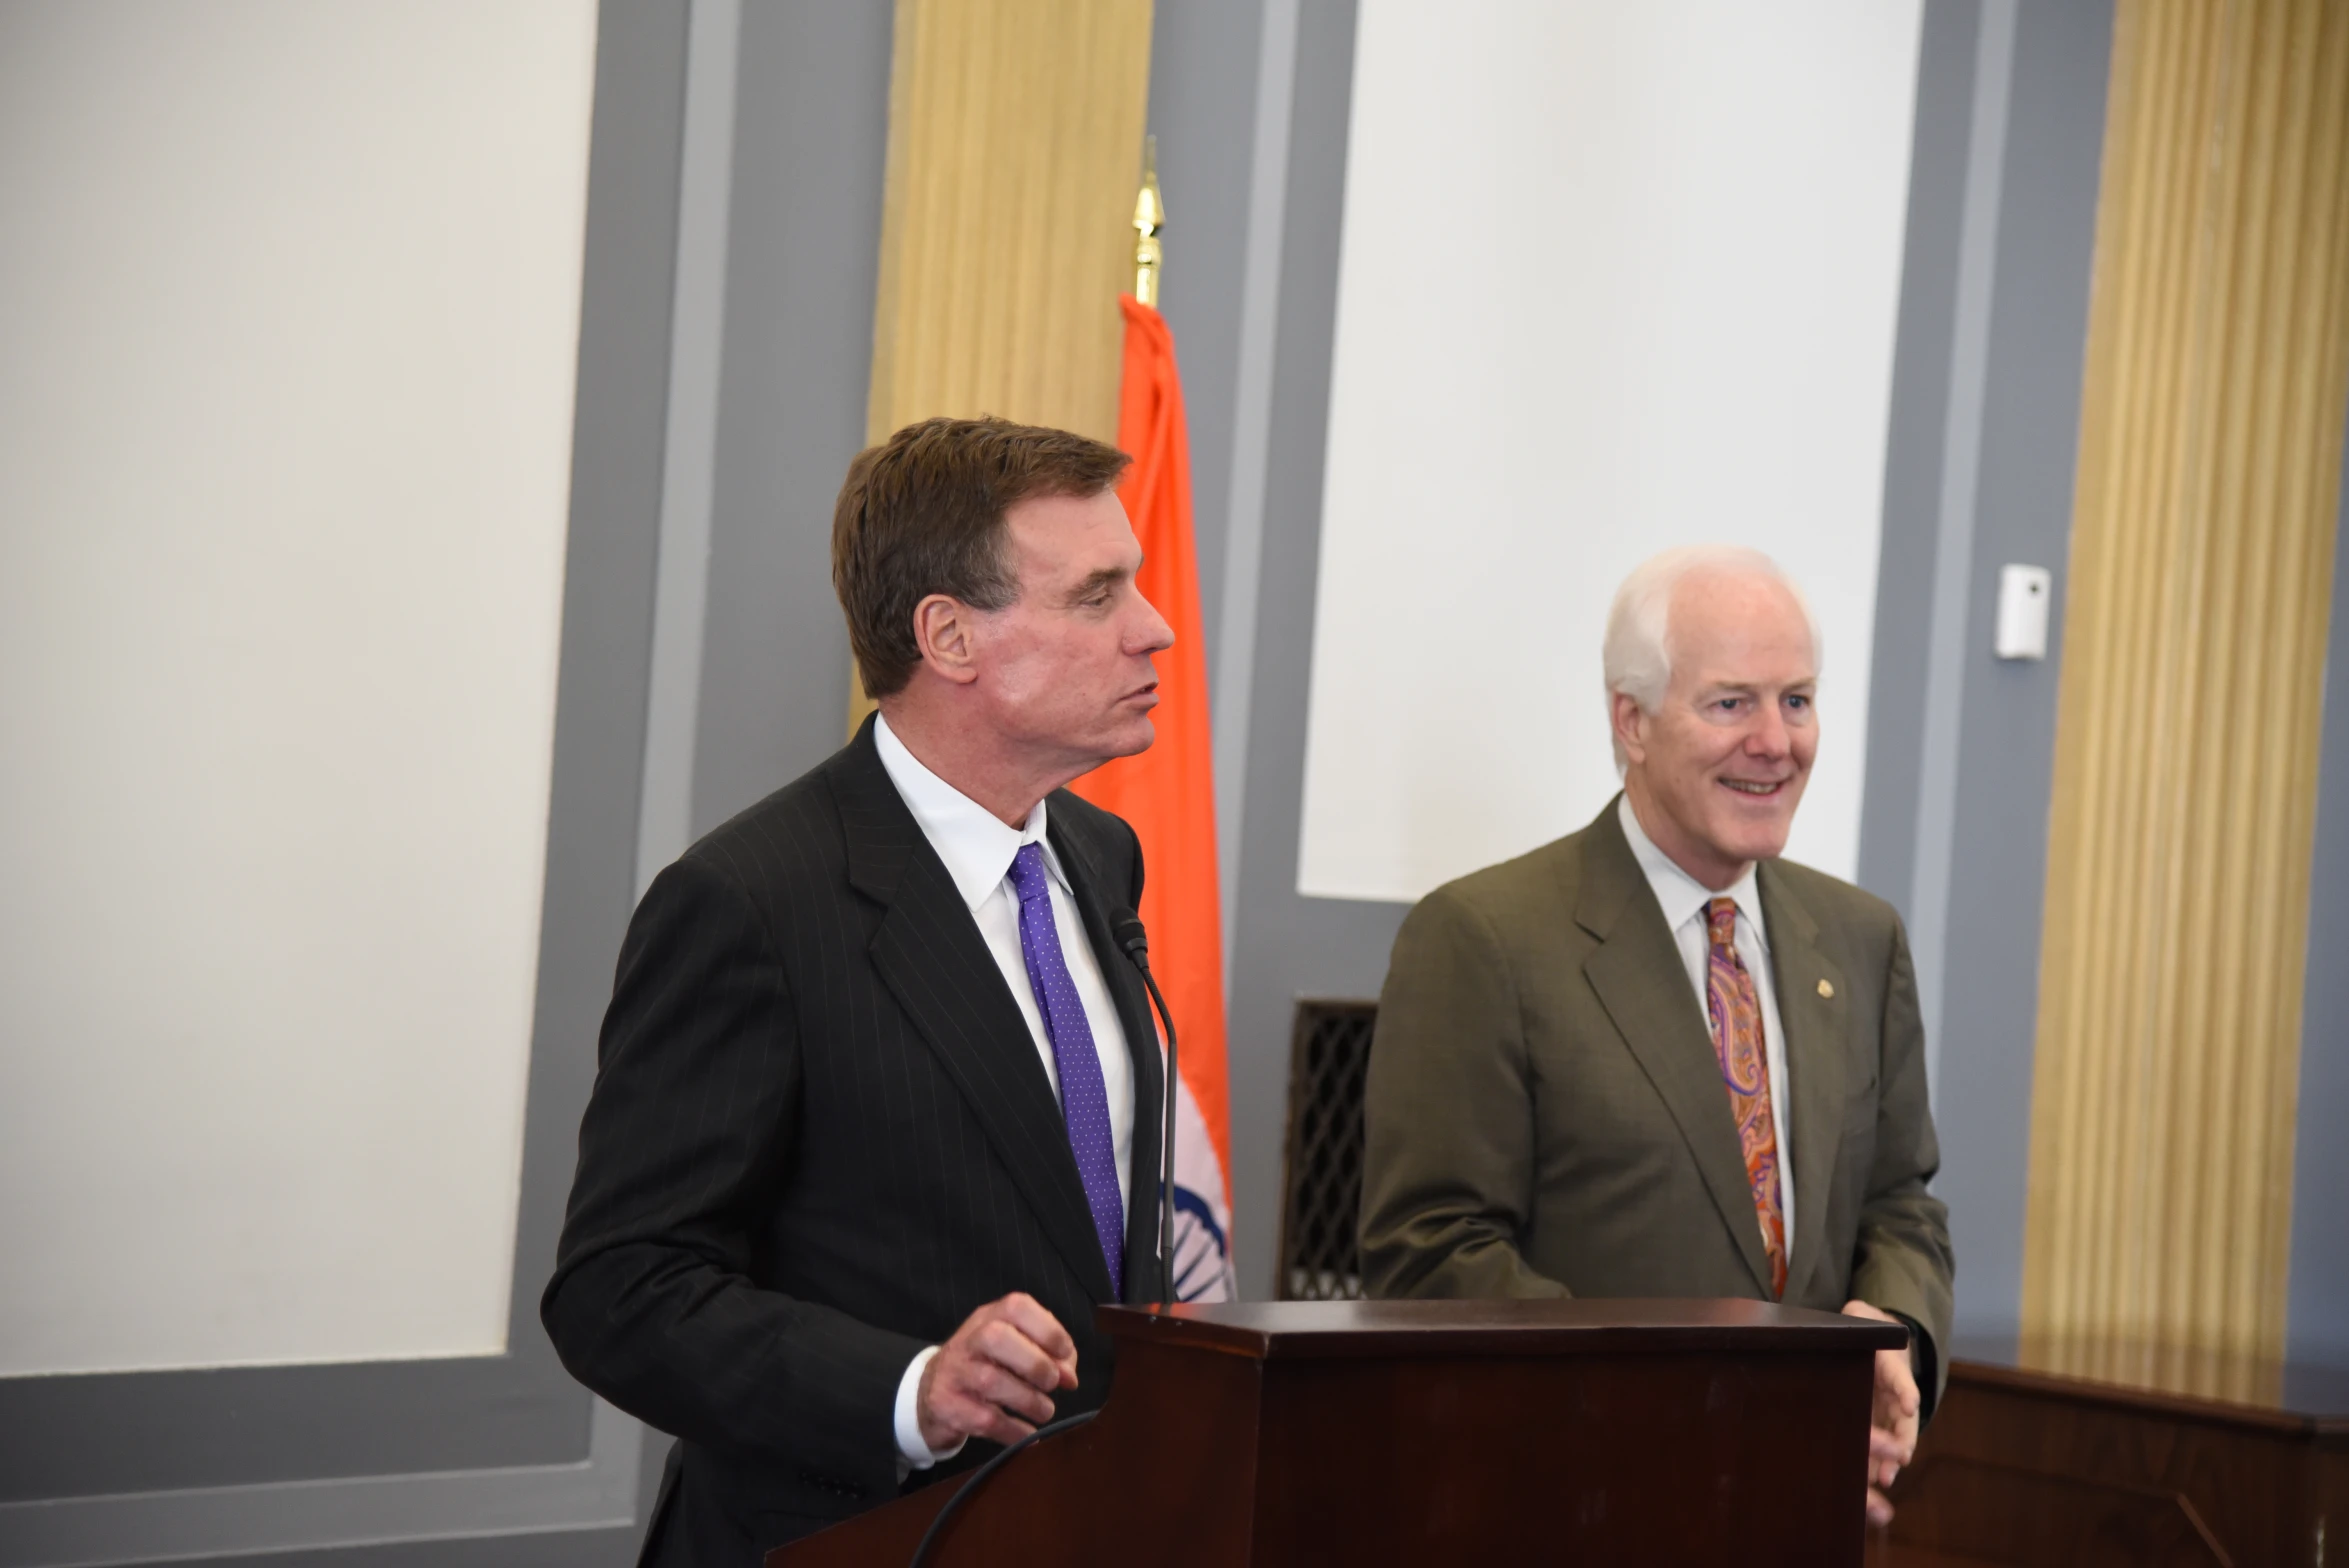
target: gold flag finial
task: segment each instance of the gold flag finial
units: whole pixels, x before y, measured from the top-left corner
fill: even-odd
[[[1163,255],[1159,234],[1165,223],[1165,213],[1155,169],[1155,137],[1146,137],[1143,179],[1136,203],[1133,224],[1137,232],[1135,297],[1142,303],[1155,308],[1158,303],[1159,276]]]

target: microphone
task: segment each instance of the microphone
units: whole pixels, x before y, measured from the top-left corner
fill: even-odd
[[[1161,1306],[1174,1304],[1174,1148],[1176,1132],[1176,1087],[1178,1080],[1175,1028],[1168,1008],[1148,964],[1146,931],[1139,917],[1130,909],[1115,909],[1112,920],[1113,937],[1139,970],[1156,1009],[1166,1037],[1166,1065],[1163,1095],[1162,1175],[1160,1209]]]

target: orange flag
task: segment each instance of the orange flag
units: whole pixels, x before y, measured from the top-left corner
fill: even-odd
[[[1140,839],[1146,870],[1140,915],[1148,931],[1150,961],[1178,1030],[1180,1082],[1176,1108],[1176,1286],[1183,1299],[1224,1299],[1230,1295],[1229,1104],[1210,720],[1183,403],[1171,331],[1158,311],[1129,295],[1121,299],[1126,325],[1118,445],[1134,459],[1118,491],[1145,556],[1137,585],[1175,631],[1174,647],[1158,659],[1161,702],[1154,712],[1156,740],[1146,752],[1112,761],[1072,786],[1081,796],[1129,821]]]

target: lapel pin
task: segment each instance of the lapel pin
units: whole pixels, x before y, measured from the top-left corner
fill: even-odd
[[[1835,989],[1831,982],[1823,978],[1817,982],[1817,993],[1821,998],[1832,999],[1835,994]]]

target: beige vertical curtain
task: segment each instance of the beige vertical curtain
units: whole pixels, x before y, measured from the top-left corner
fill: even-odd
[[[2349,361],[2349,4],[2342,0],[2122,0],[2117,11],[2072,540],[2043,950],[2023,1290],[2024,1330],[2085,1373],[2211,1381],[2235,1363],[2210,1351],[2279,1356],[2283,1342],[2295,1104],[2322,687]]]
[[[1131,226],[1147,114],[1151,0],[899,0],[896,10],[886,179],[868,425],[872,442],[921,417],[989,413],[1115,439],[1122,327],[1117,298],[1131,286],[1135,234]],[[851,729],[870,708],[859,686],[850,694]]]

